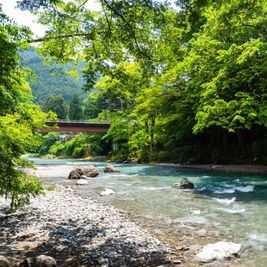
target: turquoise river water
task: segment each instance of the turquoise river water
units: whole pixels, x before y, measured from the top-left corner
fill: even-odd
[[[157,236],[173,244],[189,246],[200,245],[220,241],[229,241],[241,243],[246,247],[239,261],[229,265],[234,266],[248,266],[263,267],[267,266],[267,177],[246,175],[223,174],[207,173],[183,170],[178,167],[170,167],[128,164],[113,164],[121,173],[103,173],[105,163],[74,160],[54,160],[32,159],[37,165],[53,168],[57,166],[61,169],[87,165],[93,165],[100,169],[100,175],[90,180],[88,185],[74,186],[75,190],[81,194],[107,202],[130,213],[134,220],[144,226]],[[179,190],[172,188],[173,184],[180,181],[182,177],[186,177],[194,183],[196,189],[193,191]],[[42,178],[48,182],[74,184],[76,183],[59,175],[55,178]],[[114,195],[102,197],[98,194],[105,188],[113,189]]]

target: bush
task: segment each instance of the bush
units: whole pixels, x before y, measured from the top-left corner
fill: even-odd
[[[65,145],[60,141],[57,142],[50,147],[49,152],[50,153],[54,155],[58,156],[62,155]]]
[[[59,133],[52,133],[52,132],[42,136],[42,141],[41,145],[37,150],[38,154],[42,156],[47,154],[52,146],[58,141]]]

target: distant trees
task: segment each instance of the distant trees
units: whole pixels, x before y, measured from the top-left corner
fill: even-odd
[[[45,112],[52,111],[56,113],[58,118],[61,119],[66,119],[68,114],[68,106],[64,99],[62,95],[50,95],[45,102],[43,106],[43,109]]]
[[[69,107],[69,116],[68,116],[70,120],[81,120],[83,117],[83,112],[82,103],[78,95],[76,93],[72,100]]]
[[[75,94],[71,102],[69,103],[65,101],[62,95],[55,95],[53,94],[48,97],[45,102],[43,106],[43,110],[46,112],[51,111],[57,114],[58,119],[62,119],[79,120],[83,119],[83,104],[79,97],[79,95]]]
[[[81,70],[84,64],[81,61],[77,66],[79,77],[71,76],[67,73],[69,69],[73,68],[73,65],[70,63],[65,65],[53,64],[47,64],[43,56],[37,53],[35,49],[31,48],[26,50],[20,51],[20,55],[22,58],[22,62],[23,66],[29,67],[33,71],[35,78],[30,80],[30,85],[32,89],[33,96],[35,97],[34,101],[39,104],[43,105],[48,96],[53,94],[58,95],[62,95],[67,102],[71,101],[75,94],[75,93],[79,94],[81,99],[85,99],[86,93],[82,89],[84,84],[84,80],[82,75]]]

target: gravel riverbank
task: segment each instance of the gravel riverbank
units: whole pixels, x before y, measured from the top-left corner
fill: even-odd
[[[48,191],[46,195],[33,199],[30,205],[10,215],[5,215],[2,210],[8,203],[0,197],[0,255],[8,257],[15,262],[22,259],[27,256],[33,256],[43,254],[54,257],[60,265],[65,266],[127,266],[157,266],[164,263],[168,248],[162,243],[132,222],[128,218],[126,214],[112,207],[101,204],[94,200],[77,195],[71,188],[67,188],[59,185],[55,191]],[[65,265],[69,261],[73,265]]]

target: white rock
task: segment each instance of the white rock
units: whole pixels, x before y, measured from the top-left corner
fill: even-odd
[[[88,183],[89,182],[84,179],[80,179],[76,181],[76,185],[87,185]]]
[[[217,243],[205,245],[202,250],[196,255],[195,260],[206,263],[211,262],[215,260],[223,261],[231,258],[235,256],[239,256],[242,252],[242,245],[240,244],[229,242],[217,242]]]
[[[107,189],[107,188],[99,194],[102,196],[105,196],[113,194],[115,194],[115,192],[111,189]]]

